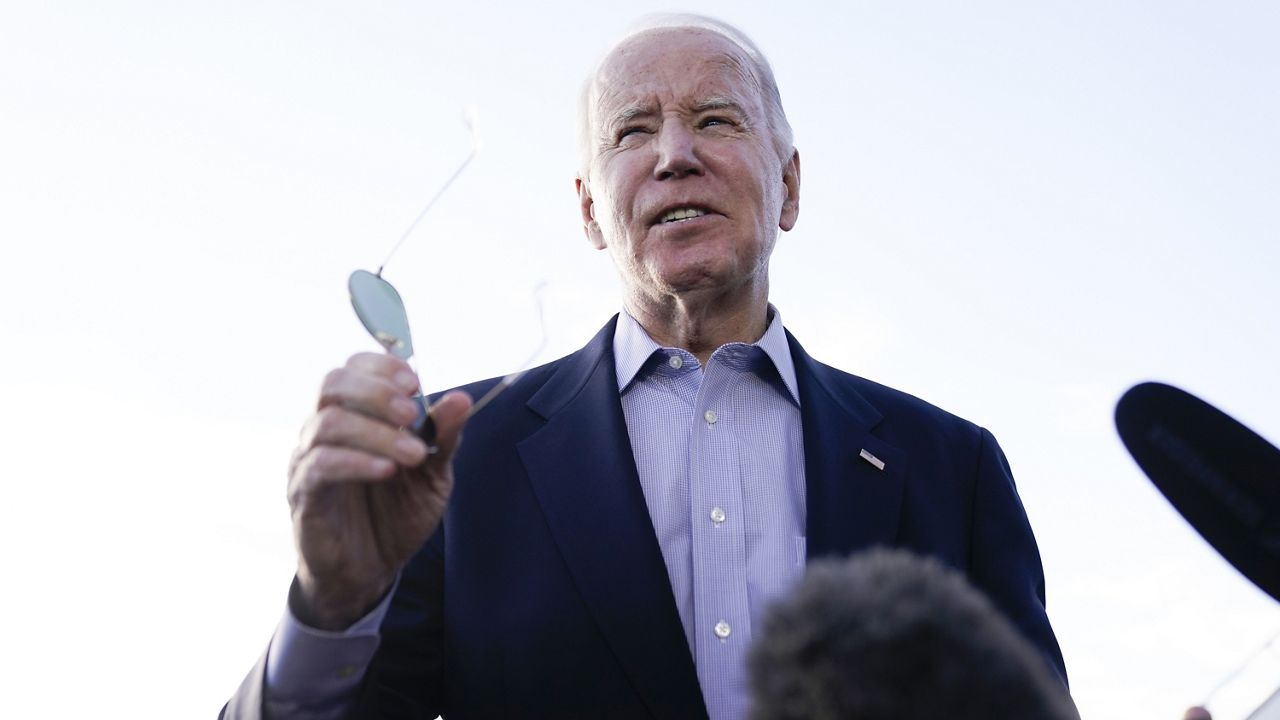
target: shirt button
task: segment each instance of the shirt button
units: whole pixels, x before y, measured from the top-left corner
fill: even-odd
[[[726,518],[726,515],[723,509],[717,506],[712,509],[710,513],[710,519],[717,525],[724,522]]]
[[[724,640],[730,636],[731,632],[731,628],[729,624],[723,620],[719,620],[714,627],[714,633],[719,639]]]
[[[674,369],[679,369],[682,367],[683,363],[681,356],[677,355],[671,355],[668,361],[669,365]]]
[[[704,414],[704,418],[707,424],[711,425],[716,423],[718,418],[717,414],[711,410],[707,410]]]

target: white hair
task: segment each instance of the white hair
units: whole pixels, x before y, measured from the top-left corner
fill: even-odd
[[[741,51],[757,84],[766,113],[770,133],[780,161],[785,163],[794,151],[792,130],[784,111],[778,87],[770,64],[765,56],[745,33],[726,22],[706,16],[687,13],[648,14],[634,22],[623,35],[610,46],[584,81],[579,98],[578,119],[579,177],[586,181],[594,153],[592,145],[591,107],[596,98],[599,73],[603,64],[616,49],[637,35],[655,30],[672,29],[692,29],[708,31],[726,39]]]

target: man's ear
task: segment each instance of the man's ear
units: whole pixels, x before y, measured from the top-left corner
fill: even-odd
[[[781,209],[779,221],[779,227],[784,231],[788,231],[793,228],[798,218],[800,191],[800,158],[798,150],[794,150],[791,158],[783,167],[783,184],[786,192]]]
[[[599,225],[595,218],[595,210],[588,183],[580,176],[575,179],[575,188],[578,195],[585,235],[591,244],[597,249],[603,249],[607,247]]]

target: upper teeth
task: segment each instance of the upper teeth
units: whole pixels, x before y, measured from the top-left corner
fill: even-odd
[[[662,222],[669,222],[688,219],[702,216],[706,214],[705,211],[694,208],[682,208],[670,211],[663,216]]]

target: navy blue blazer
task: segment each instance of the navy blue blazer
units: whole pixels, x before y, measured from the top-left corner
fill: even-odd
[[[639,483],[619,398],[612,349],[616,316],[581,351],[531,371],[470,421],[455,460],[456,486],[441,528],[406,567],[382,628],[382,643],[369,670],[354,716],[388,718],[512,718],[529,717],[706,718],[706,712],[663,560]],[[1008,616],[1065,682],[1064,663],[1045,612],[1043,574],[1038,550],[1005,459],[989,432],[911,396],[818,363],[788,334],[798,379],[805,451],[808,557],[837,556],[878,545],[902,547],[938,558],[966,574]],[[493,380],[465,387],[475,398],[493,385]],[[884,462],[883,471],[859,456],[864,449]]]
[[[366,681],[360,717],[567,717],[706,718],[692,659],[635,468],[617,387],[612,348],[616,316],[580,352],[531,371],[470,422],[455,462],[456,486],[441,530],[407,566],[383,628],[383,641]],[[1040,650],[1065,683],[1064,663],[1045,613],[1043,575],[1038,551],[1006,461],[994,438],[985,430],[910,396],[815,362],[789,334],[801,401],[807,494],[807,556],[843,555],[876,545],[898,546],[934,556],[965,572]],[[882,471],[859,456],[863,448],[885,463]],[[492,381],[465,388],[478,397]]]

